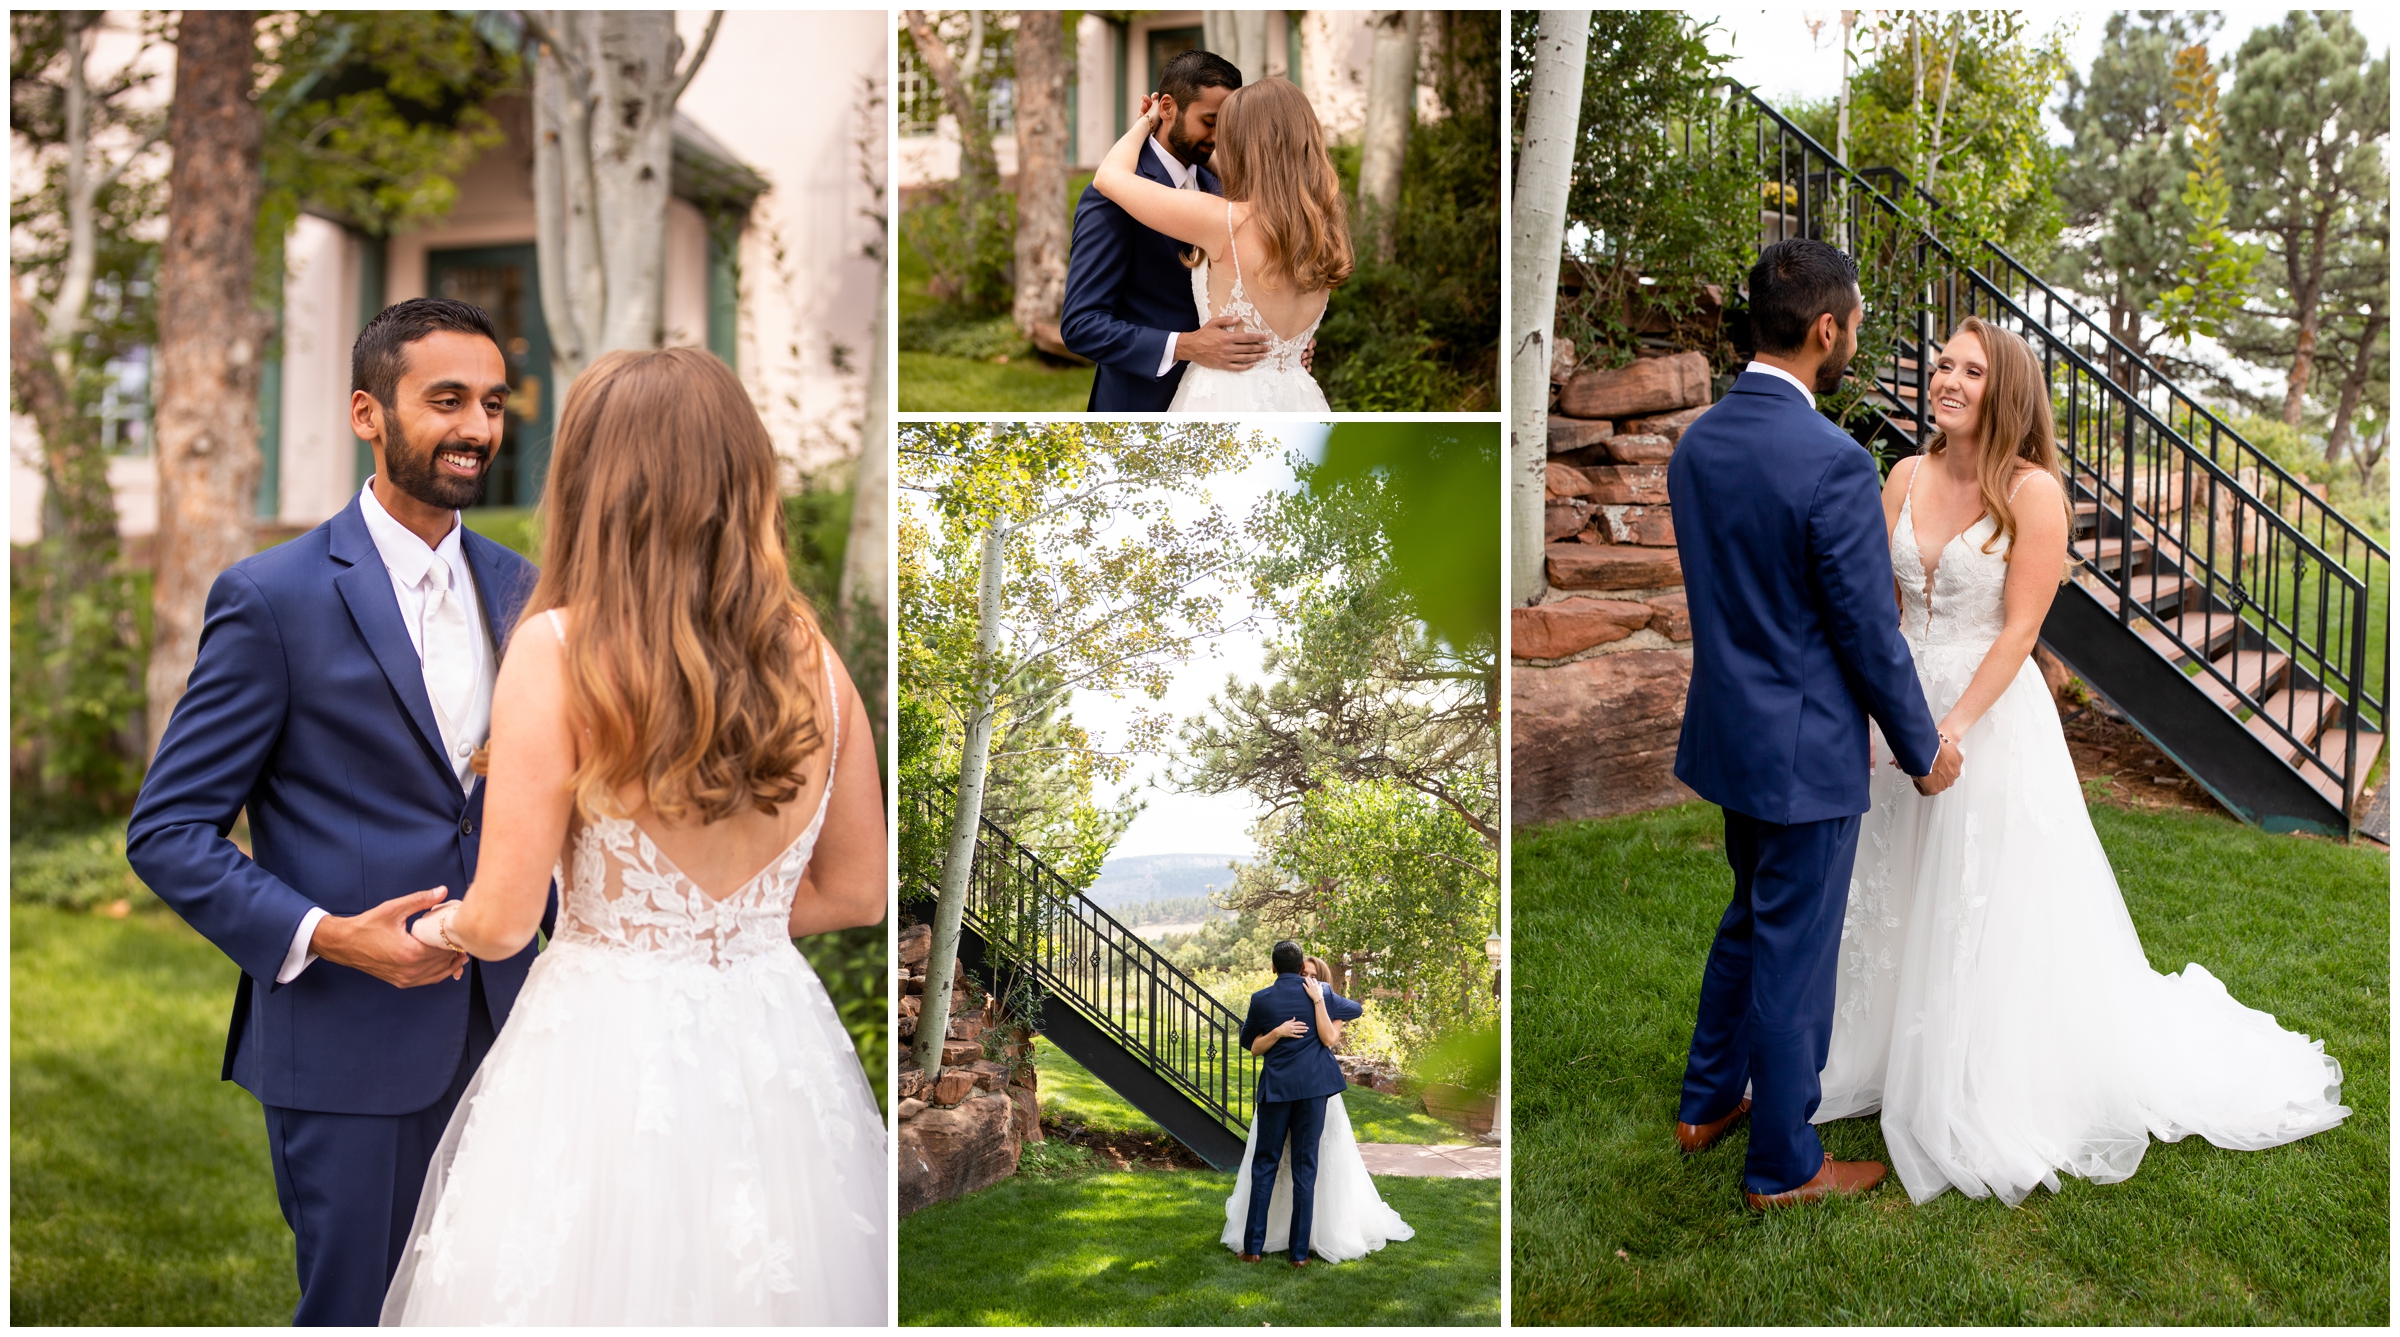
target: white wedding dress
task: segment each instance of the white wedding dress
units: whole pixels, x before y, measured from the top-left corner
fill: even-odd
[[[384,1304],[385,1325],[886,1325],[887,1159],[883,1123],[853,1046],[823,986],[787,935],[792,900],[825,819],[833,767],[814,819],[784,853],[732,894],[716,900],[675,868],[634,821],[610,817],[575,828],[556,936],[539,955],[508,1020],[458,1106],[434,1157],[405,1253]]]
[[[1232,204],[1227,202],[1227,221],[1233,278],[1222,307],[1212,314],[1209,291],[1211,266],[1205,257],[1190,271],[1193,292],[1201,325],[1222,314],[1235,316],[1244,329],[1267,335],[1271,343],[1267,355],[1245,371],[1231,372],[1188,363],[1168,410],[1172,412],[1197,414],[1282,412],[1324,413],[1330,410],[1322,390],[1301,362],[1327,305],[1292,339],[1278,337],[1246,295],[1237,246],[1233,241]]]
[[[1319,1147],[1310,1243],[1310,1256],[1334,1262],[1351,1261],[1384,1247],[1388,1242],[1413,1238],[1413,1229],[1380,1198],[1359,1151],[1340,1095],[1328,1096]],[[1237,1254],[1242,1253],[1251,1191],[1251,1159],[1256,1150],[1257,1123],[1252,1121],[1237,1181],[1226,1205],[1227,1223],[1220,1240]],[[1289,1250],[1293,1191],[1292,1166],[1287,1143],[1270,1201],[1264,1254]]]
[[[2154,1136],[2171,1142],[2193,1133],[2221,1147],[2251,1151],[2293,1141],[2339,1124],[2341,1068],[2318,1041],[2281,1029],[2272,1016],[2242,1005],[2199,963],[2163,976],[2150,967],[2086,808],[2051,695],[2030,659],[1963,740],[1962,778],[1939,796],[1919,796],[1876,731],[1870,812],[1864,815],[1842,936],[1834,1027],[1816,1123],[1879,1111],[1894,1169],[1914,1201],[1926,1202],[1949,1188],[2018,1204],[2037,1184],[2058,1192],[2061,1171],[2105,1184],[2130,1178]],[[1948,543],[1928,573],[1905,500],[1889,547],[1902,599],[1902,624],[1931,713],[1939,719],[1961,696],[2003,627],[2004,546],[1981,551],[1996,527],[1988,516]]]

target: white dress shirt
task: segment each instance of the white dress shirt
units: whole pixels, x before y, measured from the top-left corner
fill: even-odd
[[[1148,148],[1168,174],[1176,190],[1199,190],[1198,166],[1183,164],[1155,134],[1147,143]],[[1157,376],[1162,379],[1171,372],[1176,361],[1177,332],[1169,331]]]
[[[374,495],[371,479],[360,495],[363,520],[392,581],[401,619],[413,646],[422,659],[426,613],[434,585],[429,576],[436,561],[448,567],[450,591],[461,601],[469,626],[479,633],[485,626],[474,581],[463,547],[463,526],[454,512],[451,528],[437,547],[431,547],[391,516]],[[442,738],[450,763],[464,786],[472,788],[471,757],[488,735],[495,670],[491,646],[485,634],[468,636],[474,667],[474,692],[469,710]],[[310,948],[315,928],[328,912],[313,906],[300,924],[277,976],[277,984],[293,981],[316,957]]]
[[[1745,373],[1761,373],[1778,377],[1801,391],[1812,409],[1816,405],[1813,391],[1796,376],[1786,370],[1753,359],[1745,367]]]

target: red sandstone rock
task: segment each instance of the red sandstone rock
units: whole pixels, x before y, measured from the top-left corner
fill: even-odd
[[[1674,547],[1676,542],[1669,508],[1662,506],[1608,506],[1595,507],[1593,529],[1611,544],[1653,547]]]
[[[1616,463],[1626,465],[1665,465],[1671,457],[1676,444],[1665,436],[1653,434],[1615,435],[1606,444],[1606,454]]]
[[[1520,666],[1512,670],[1512,785],[1514,820],[1518,825],[1593,818],[1654,808],[1694,798],[1672,773],[1690,672],[1687,650],[1629,650],[1547,668]]]
[[[1559,412],[1569,417],[1620,419],[1657,414],[1710,403],[1711,391],[1707,357],[1696,351],[1638,360],[1626,367],[1580,374],[1564,385],[1559,398]]]
[[[913,1098],[901,1100],[896,1108],[897,1121],[906,1122],[924,1111],[928,1106],[925,1101]]]
[[[921,1010],[922,1000],[920,996],[911,995],[902,997],[899,1001],[899,1012],[904,1017],[916,1017]]]
[[[1648,505],[1663,506],[1668,504],[1667,471],[1663,465],[1606,465],[1583,470],[1584,482],[1580,492],[1562,495],[1582,495],[1598,505]]]
[[[998,1091],[1008,1086],[1009,1070],[1007,1066],[987,1060],[974,1062],[969,1070],[973,1075],[975,1085],[981,1090]]]
[[[1654,612],[1649,627],[1674,641],[1689,641],[1692,637],[1686,592],[1679,590],[1645,601]]]
[[[1641,590],[1682,584],[1679,556],[1673,548],[1595,546],[1573,543],[1557,543],[1547,547],[1548,580],[1553,587],[1568,590]]]
[[[1593,647],[1623,639],[1649,623],[1652,611],[1646,604],[1619,600],[1572,598],[1533,607],[1511,610],[1511,654],[1519,658],[1552,660],[1562,659]]]
[[[898,961],[904,966],[921,966],[930,951],[931,925],[917,924],[903,930],[897,940]]]
[[[1613,424],[1607,420],[1586,420],[1551,414],[1548,420],[1547,450],[1549,454],[1556,455],[1583,450],[1608,440],[1614,433]]]
[[[982,1050],[980,1044],[970,1041],[951,1039],[943,1043],[941,1063],[946,1068],[970,1064],[981,1058]]]
[[[1570,498],[1585,495],[1590,491],[1591,482],[1584,470],[1569,465],[1553,462],[1546,465],[1545,483],[1546,495],[1551,498]]]
[[[948,1038],[954,1040],[978,1040],[985,1029],[982,1017],[973,1012],[953,1017],[949,1025]]]
[[[1005,1093],[1012,1106],[1015,1133],[1023,1142],[1038,1142],[1046,1140],[1041,1126],[1038,1097],[1034,1091],[1020,1087],[1009,1087]]]
[[[933,1104],[941,1106],[952,1106],[963,1100],[976,1089],[978,1084],[976,1074],[971,1070],[964,1068],[951,1068],[944,1071],[934,1084],[930,1099]]]
[[[912,1066],[907,1066],[900,1069],[898,1094],[902,1100],[918,1096],[926,1084],[923,1068]]]
[[[1622,430],[1629,433],[1661,435],[1672,441],[1679,440],[1681,432],[1708,410],[1706,404],[1666,414],[1630,420],[1623,424]]]
[[[1573,498],[1559,499],[1554,497],[1545,503],[1545,542],[1552,542],[1569,538],[1584,528],[1590,519],[1591,509],[1589,503]]]
[[[984,1188],[1016,1172],[1022,1142],[1014,1133],[1014,1106],[1007,1096],[983,1092],[952,1109],[928,1108],[898,1127],[899,1208],[900,1216]]]

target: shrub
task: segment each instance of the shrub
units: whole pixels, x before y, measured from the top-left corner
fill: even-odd
[[[101,826],[11,833],[10,892],[13,903],[88,912],[124,899],[141,908],[161,908],[162,904],[135,876],[125,860],[125,825],[120,821]]]
[[[925,186],[904,213],[902,232],[930,270],[928,291],[936,300],[978,313],[1007,313],[1013,301],[1013,245],[1016,209],[1014,192],[1000,191],[985,196],[977,207],[970,208],[956,181]]]

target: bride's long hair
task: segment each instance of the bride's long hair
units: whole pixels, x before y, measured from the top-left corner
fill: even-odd
[[[1296,86],[1281,77],[1269,77],[1234,90],[1220,106],[1211,165],[1219,176],[1226,200],[1250,203],[1267,247],[1256,268],[1264,277],[1284,279],[1303,292],[1333,288],[1353,272],[1354,259],[1347,214],[1337,174],[1326,151],[1322,128],[1312,105]],[[1202,252],[1195,249],[1182,255],[1187,267],[1197,266]]]
[[[2024,338],[1971,314],[1960,321],[1949,338],[1971,333],[1980,341],[1986,358],[1986,379],[1980,410],[1977,474],[1984,514],[1993,518],[1996,530],[1981,550],[1988,553],[2005,540],[2011,545],[2003,560],[2013,557],[2016,518],[2009,500],[2019,460],[2031,462],[2063,485],[2051,394],[2040,362]],[[1927,456],[1941,455],[1950,445],[1946,433],[1937,433],[1924,448]]]
[[[821,746],[822,636],[789,574],[774,452],[764,426],[734,372],[705,350],[672,348],[607,353],[582,373],[564,399],[542,507],[543,566],[520,627],[546,608],[570,608],[566,654],[569,718],[589,731],[570,786],[586,819],[611,809],[613,791],[639,782],[650,806],[667,822],[723,820],[749,808],[769,815],[798,795],[800,765]]]

